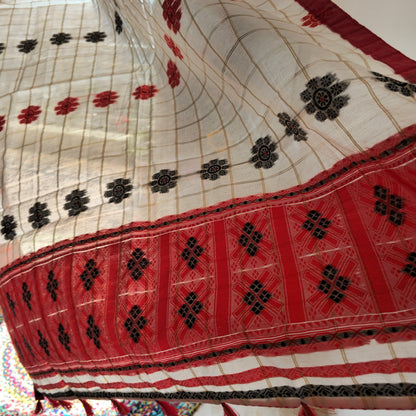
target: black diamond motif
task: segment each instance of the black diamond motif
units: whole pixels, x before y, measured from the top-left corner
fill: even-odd
[[[123,30],[122,25],[123,27],[123,23],[121,18],[117,11],[115,11],[115,20],[116,32],[119,34],[121,34],[122,30]]]
[[[30,345],[27,341],[25,337],[23,335],[23,342],[26,348],[34,359],[35,356],[32,349]]]
[[[101,346],[99,338],[101,333],[100,329],[98,327],[95,323],[93,318],[92,315],[89,315],[87,320],[88,326],[86,333],[87,336],[91,339],[92,339],[95,345],[99,350]]]
[[[242,230],[243,234],[240,237],[238,241],[239,244],[246,248],[246,252],[251,256],[255,256],[258,250],[258,246],[263,236],[262,234],[255,230],[255,228],[253,224],[247,222],[244,226]]]
[[[40,347],[44,350],[45,354],[49,356],[50,354],[48,347],[48,342],[43,336],[43,335],[40,330],[38,330],[39,342]]]
[[[132,252],[131,259],[130,259],[127,264],[127,268],[132,272],[130,274],[132,278],[136,281],[143,275],[143,271],[147,268],[150,263],[144,255],[144,253],[141,249],[137,248]]]
[[[55,279],[53,271],[50,271],[48,275],[48,281],[46,289],[50,294],[53,301],[56,301],[57,297],[57,295],[56,291],[58,288],[58,283],[57,279]]]
[[[64,328],[62,324],[60,322],[58,329],[59,335],[58,337],[60,342],[69,353],[71,351],[69,346],[70,340],[68,333],[66,333]]]
[[[147,323],[147,319],[142,316],[142,311],[138,305],[134,305],[129,312],[129,316],[126,320],[124,326],[127,330],[129,332],[130,336],[135,343],[139,343],[138,342],[141,336],[141,331]]]
[[[98,269],[94,266],[96,266],[96,262],[94,260],[90,259],[89,259],[86,264],[84,270],[80,276],[80,278],[82,281],[85,289],[88,291],[90,290],[93,284],[95,279],[97,278],[100,273]]]
[[[331,265],[327,265],[324,269],[322,273],[324,278],[319,285],[317,289],[328,295],[329,299],[337,303],[341,302],[345,295],[345,291],[348,287],[351,282],[347,279],[339,274],[339,270],[335,268]]]
[[[374,197],[377,198],[375,205],[374,211],[379,214],[383,216],[387,216],[390,222],[397,226],[402,224],[404,220],[404,213],[400,212],[403,207],[403,199],[393,194],[390,194],[388,189],[387,189],[378,185],[374,187]]]
[[[322,239],[326,235],[327,231],[324,231],[331,225],[331,221],[323,217],[322,218],[322,214],[312,209],[307,215],[307,220],[303,223],[302,227],[308,231],[310,231],[315,238]]]
[[[416,278],[416,252],[411,252],[406,260],[410,262],[404,266],[403,272],[404,272],[411,276]]]
[[[22,297],[30,311],[31,309],[31,305],[30,301],[32,296],[30,291],[28,289],[28,285],[25,283],[27,282],[23,282],[22,286],[23,294],[22,292]]]
[[[249,305],[252,312],[257,315],[260,314],[265,307],[265,304],[269,301],[272,296],[267,290],[263,290],[264,286],[262,283],[256,280],[249,287],[250,291],[244,296],[243,301]]]
[[[24,357],[24,356],[21,349],[19,344],[18,343],[16,339],[13,339],[13,344],[15,347],[17,353],[19,357],[25,358]]]
[[[195,315],[198,315],[203,307],[203,304],[197,300],[197,296],[194,292],[190,292],[185,299],[185,303],[180,307],[179,312],[180,316],[185,319],[185,323],[191,330],[195,323],[197,318]]]
[[[197,245],[197,241],[195,237],[190,237],[186,243],[187,247],[182,251],[181,257],[186,261],[188,266],[193,270],[196,266],[199,260],[198,259],[202,254],[204,250],[201,246]]]
[[[15,307],[15,303],[11,298],[10,294],[7,291],[6,295],[9,307],[15,317],[16,317]]]

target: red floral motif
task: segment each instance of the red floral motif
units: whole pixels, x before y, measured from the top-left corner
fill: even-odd
[[[78,98],[70,97],[68,97],[63,100],[57,103],[57,105],[54,109],[57,115],[65,115],[76,110],[78,108],[79,104]]]
[[[3,116],[0,116],[0,133],[3,129],[6,121],[6,118],[3,114]]]
[[[163,17],[167,23],[167,26],[176,34],[180,28],[180,20],[182,16],[182,12],[180,7],[181,3],[181,0],[164,0],[162,7],[163,9]]]
[[[321,23],[318,18],[313,15],[314,14],[309,13],[309,14],[305,16],[301,19],[303,23],[302,22],[302,26],[306,26],[314,28],[321,24]]]
[[[168,62],[167,69],[167,73],[169,81],[170,87],[174,88],[179,85],[180,81],[180,74],[176,65],[173,61],[169,60]]]
[[[38,119],[40,114],[42,113],[41,107],[39,106],[34,106],[32,105],[22,110],[21,111],[17,118],[19,119],[19,123],[22,124],[29,124]]]
[[[95,107],[106,107],[116,102],[119,97],[118,93],[113,91],[105,91],[95,95],[96,98],[93,101]]]
[[[183,56],[179,48],[170,37],[168,37],[165,33],[164,38],[168,46],[172,51],[174,54],[176,56],[182,60],[183,58]]]
[[[134,96],[136,100],[140,99],[144,100],[148,99],[152,97],[159,91],[155,86],[156,85],[143,85],[138,87],[137,87],[133,93],[131,94]]]

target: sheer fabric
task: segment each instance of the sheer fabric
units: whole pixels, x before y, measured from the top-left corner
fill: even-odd
[[[82,398],[165,399],[297,407],[302,401],[321,407],[408,408],[415,407],[415,340],[416,268],[414,163],[416,68],[413,62],[364,29],[329,1],[198,0],[122,1],[103,0],[91,2],[0,2],[0,119],[2,194],[0,300],[14,345],[39,394],[55,399]]]

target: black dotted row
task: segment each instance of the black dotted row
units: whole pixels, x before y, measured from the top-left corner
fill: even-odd
[[[385,150],[378,155],[352,162],[347,166],[343,167],[324,178],[311,185],[306,186],[297,190],[286,193],[237,202],[226,206],[204,211],[184,217],[180,217],[167,221],[152,223],[148,225],[127,227],[121,230],[111,232],[100,235],[74,241],[66,244],[58,245],[42,253],[35,254],[4,269],[0,274],[0,278],[12,271],[26,264],[30,263],[37,258],[41,258],[68,248],[77,246],[106,239],[110,237],[115,237],[139,231],[152,230],[173,224],[191,220],[208,215],[234,209],[240,207],[262,202],[294,197],[311,191],[321,187],[346,173],[351,170],[371,162],[381,160],[415,143],[416,139],[416,134],[411,137],[404,139],[392,148]]]
[[[22,41],[16,46],[19,52],[28,54],[34,50],[38,44],[38,39],[27,39]],[[53,35],[50,39],[51,44],[59,46],[68,43],[72,39],[72,35],[67,33],[60,32]],[[96,43],[103,42],[107,36],[105,32],[96,31],[94,32],[90,32],[85,35],[84,38],[86,42]],[[0,54],[4,51],[6,47],[4,43],[0,43]]]
[[[365,329],[358,331],[346,331],[333,334],[324,335],[320,335],[313,337],[290,339],[273,343],[253,344],[245,344],[237,348],[230,348],[220,351],[213,351],[206,354],[190,358],[184,358],[179,360],[164,363],[140,364],[130,366],[96,369],[74,368],[60,371],[63,374],[70,374],[85,371],[89,373],[93,373],[100,372],[104,373],[123,372],[133,370],[156,368],[167,368],[174,367],[179,365],[192,363],[213,358],[225,356],[237,353],[240,351],[248,350],[257,351],[268,350],[314,344],[323,342],[340,341],[357,337],[373,337],[386,334],[394,334],[406,331],[416,331],[416,324],[405,326],[394,326],[381,328]],[[49,370],[31,374],[34,376],[46,376],[55,370]]]
[[[329,385],[306,385],[299,388],[285,386],[265,389],[261,390],[239,391],[215,392],[211,391],[199,392],[191,392],[183,391],[172,393],[167,393],[153,392],[143,393],[133,392],[129,393],[115,392],[74,392],[70,390],[64,392],[44,395],[49,398],[67,398],[106,399],[117,398],[145,400],[153,400],[158,399],[188,401],[201,401],[206,400],[219,402],[237,399],[244,399],[248,400],[253,399],[288,398],[327,397],[387,397],[410,397],[416,395],[416,384],[405,383],[389,384],[376,384],[342,385],[335,386]]]

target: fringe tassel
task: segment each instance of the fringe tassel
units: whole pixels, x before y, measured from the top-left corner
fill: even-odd
[[[72,403],[62,400],[59,401],[49,398],[48,399],[53,408],[63,407],[68,410],[72,408]]]
[[[224,416],[238,416],[238,415],[228,404],[224,403],[222,403],[222,405],[224,412]]]
[[[178,409],[174,406],[167,402],[161,401],[156,401],[158,404],[162,409],[163,413],[167,416],[178,416]]]
[[[111,399],[113,406],[118,413],[123,416],[127,416],[130,412],[130,410],[125,404],[114,399]]]
[[[317,416],[317,415],[306,403],[302,402],[301,403],[301,407],[299,412],[299,416]]]
[[[87,416],[94,416],[94,414],[92,406],[85,400],[84,399],[80,399],[81,402],[85,410]]]
[[[35,409],[34,414],[39,414],[44,412],[44,410],[41,400],[37,400],[37,404]]]
[[[35,400],[37,401],[36,407],[34,413],[35,414],[39,414],[44,412],[44,409],[42,404],[42,400],[44,400],[44,395],[41,393],[35,388],[34,391]]]

